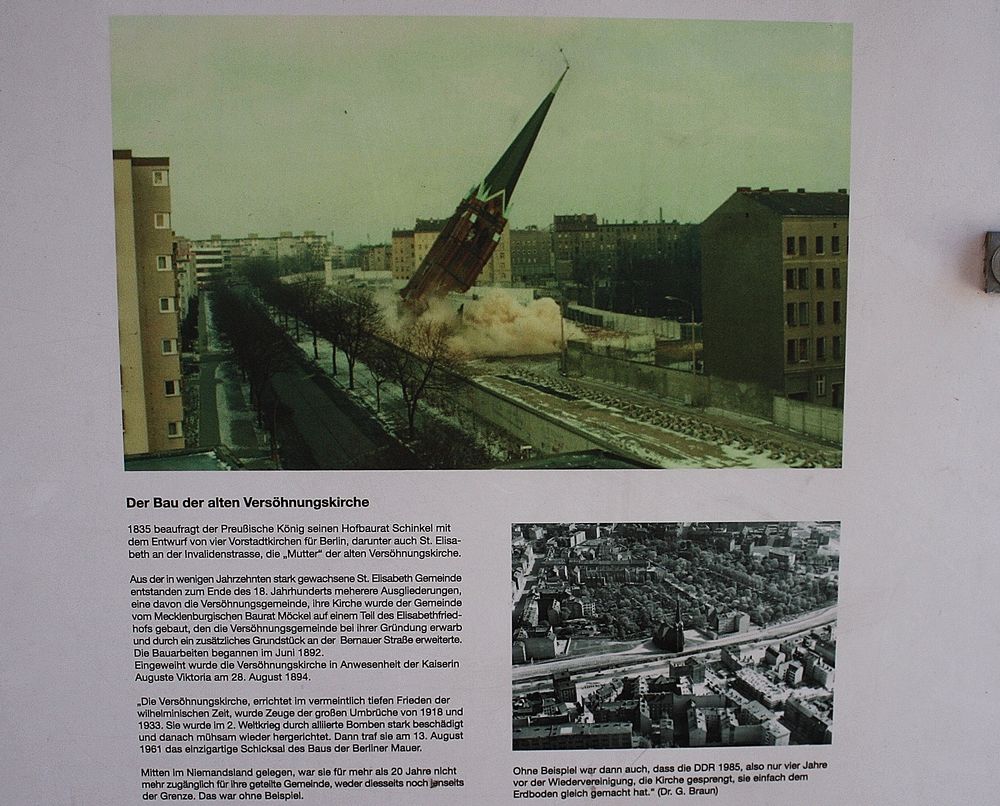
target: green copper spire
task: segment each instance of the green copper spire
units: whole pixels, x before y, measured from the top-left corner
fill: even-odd
[[[489,199],[502,192],[504,212],[510,201],[511,196],[556,93],[569,67],[568,63],[566,68],[552,89],[508,148],[480,185],[478,195],[483,199]]]

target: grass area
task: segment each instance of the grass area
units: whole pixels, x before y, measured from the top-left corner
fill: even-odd
[[[570,644],[569,650],[564,657],[583,655],[606,654],[629,650],[635,647],[640,641],[634,640],[620,641],[603,638],[573,638]]]

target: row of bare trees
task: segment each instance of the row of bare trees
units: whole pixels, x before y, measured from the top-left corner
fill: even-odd
[[[406,417],[409,438],[414,437],[418,407],[428,394],[447,386],[458,361],[450,345],[453,325],[421,318],[404,318],[400,324],[390,328],[382,308],[369,290],[356,288],[327,289],[322,279],[312,276],[279,276],[277,264],[270,260],[260,259],[246,262],[243,274],[271,312],[271,317],[300,342],[303,329],[311,337],[313,360],[319,360],[318,340],[322,338],[332,345],[331,374],[338,375],[338,350],[346,360],[348,389],[355,389],[357,363],[361,362],[367,369],[375,391],[376,409],[381,410],[383,386],[387,381],[398,386]]]
[[[251,401],[257,413],[258,426],[267,428],[272,456],[277,453],[277,428],[280,404],[278,396],[269,389],[274,374],[291,368],[294,347],[285,331],[275,323],[262,307],[237,290],[221,286],[213,293],[212,308],[214,324],[229,344],[245,381],[249,385]]]

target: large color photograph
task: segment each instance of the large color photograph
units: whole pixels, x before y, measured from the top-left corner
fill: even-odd
[[[842,455],[849,230],[851,27],[845,24],[528,18],[276,17],[147,17],[111,19],[113,156],[124,458],[129,470],[840,467]]]

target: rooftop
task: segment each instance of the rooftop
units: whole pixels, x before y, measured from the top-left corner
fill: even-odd
[[[747,195],[760,204],[782,215],[795,216],[847,216],[849,211],[849,195],[846,189],[840,189],[835,192],[808,192],[803,189],[792,191],[781,189],[772,190],[765,187],[757,189],[742,187],[737,189],[737,193]]]

